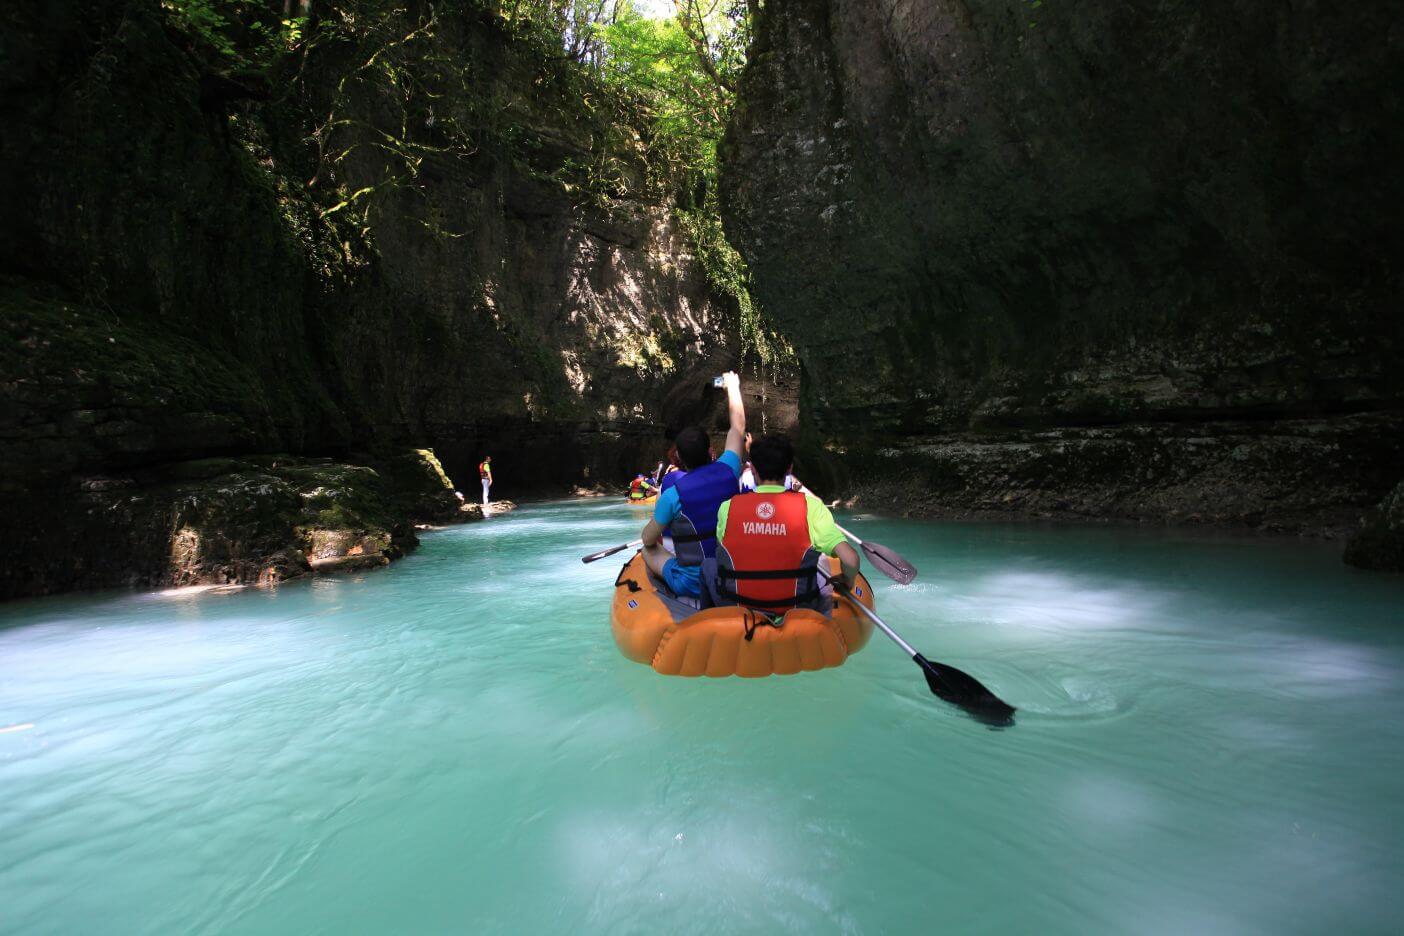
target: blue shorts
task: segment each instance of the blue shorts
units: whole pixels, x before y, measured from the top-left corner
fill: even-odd
[[[668,587],[678,596],[691,597],[701,597],[700,566],[682,566],[676,558],[669,558],[663,568],[663,578]]]

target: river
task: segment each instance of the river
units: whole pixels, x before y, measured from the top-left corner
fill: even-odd
[[[615,559],[584,567],[578,556],[632,538],[640,523],[622,503],[578,500],[526,506],[513,514],[425,535],[417,553],[383,571],[232,592],[88,594],[0,606],[0,933],[854,932],[1393,933],[1404,931],[1404,579],[1349,570],[1331,546],[1137,529],[924,523],[848,515],[852,530],[900,550],[922,570],[905,589],[875,579],[879,613],[928,656],[966,669],[1020,709],[1014,728],[994,731],[930,696],[917,669],[880,635],[839,670],[754,681],[666,679],[616,653],[607,623]]]

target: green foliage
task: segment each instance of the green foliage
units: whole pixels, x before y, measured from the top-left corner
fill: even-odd
[[[609,22],[596,22],[594,29],[602,45],[597,68],[605,85],[635,105],[640,114],[651,187],[672,193],[682,225],[696,246],[699,262],[714,289],[736,301],[743,354],[754,354],[763,362],[793,360],[793,350],[769,329],[751,292],[749,274],[742,258],[725,237],[717,205],[717,147],[725,130],[751,35],[751,8],[742,0],[675,0],[676,16],[660,20],[639,15],[629,0],[617,4]]]
[[[281,15],[275,4],[245,0],[162,0],[162,5],[174,22],[225,67],[238,69],[265,68],[297,46],[309,21],[305,15]]]
[[[605,85],[635,103],[641,115],[649,156],[650,178],[655,184],[674,185],[684,203],[699,201],[693,193],[706,191],[715,179],[717,150],[734,98],[735,83],[744,64],[745,47],[749,41],[750,25],[744,4],[723,0],[678,0],[678,15],[664,20],[641,16],[628,1],[620,5],[613,21],[594,27],[603,47],[598,70]]]

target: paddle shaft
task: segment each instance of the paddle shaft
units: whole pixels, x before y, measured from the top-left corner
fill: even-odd
[[[864,545],[864,541],[845,528],[837,524],[835,526],[839,531],[852,540],[861,547]]]
[[[846,584],[820,569],[821,574],[887,636],[907,653],[910,657],[915,658],[919,655],[917,650],[909,644],[889,626],[872,610],[851,594],[851,590]]]
[[[615,554],[626,549],[638,547],[642,545],[642,540],[637,540],[632,542],[614,547],[582,558],[583,563],[589,563]]]

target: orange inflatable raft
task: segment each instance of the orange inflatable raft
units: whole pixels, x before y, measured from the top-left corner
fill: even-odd
[[[630,505],[649,506],[656,504],[658,496],[656,493],[645,497],[635,497],[631,495],[626,495],[626,500]]]
[[[740,607],[722,607],[700,610],[673,596],[648,570],[641,555],[636,553],[617,576],[611,614],[613,635],[622,655],[666,675],[722,677],[726,676],[759,677],[790,674],[839,666],[868,643],[873,627],[847,597],[833,596],[833,613],[827,616],[811,609],[790,609],[776,626],[767,625],[765,615]],[[874,607],[870,583],[860,574],[853,593],[868,608]],[[838,561],[829,558],[830,568],[837,575]]]

